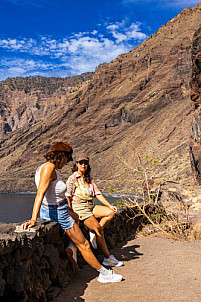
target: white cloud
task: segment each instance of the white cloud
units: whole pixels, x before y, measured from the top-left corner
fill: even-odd
[[[10,67],[12,68],[8,68],[8,73],[14,75],[14,76],[18,76],[22,75],[27,71],[25,69],[18,67]]]
[[[155,3],[156,5],[157,6],[172,7],[184,9],[186,7],[192,7],[199,3],[201,1],[199,0],[144,0],[143,2],[144,6],[146,3]],[[125,4],[134,3],[142,3],[142,1],[140,0],[123,0],[124,5]]]
[[[48,3],[49,5],[48,0],[4,0],[11,3],[17,6],[26,7],[40,7],[45,4],[48,5]]]
[[[168,7],[169,6],[183,7],[186,8],[184,7],[189,7],[194,6],[200,2],[201,1],[195,0],[168,0],[170,1],[164,0],[160,0],[160,3],[163,4]]]
[[[142,0],[123,0],[122,3],[142,3]],[[157,0],[153,1],[155,0],[144,0],[143,3],[144,4],[152,2],[155,2]]]
[[[42,61],[43,60],[36,61],[28,59],[14,58],[10,59],[4,58],[0,60],[0,77],[2,78],[22,76],[26,76],[38,74],[40,73],[39,71],[43,72],[43,73],[50,70],[54,70],[56,67],[56,65]]]
[[[128,27],[126,26],[126,22],[124,21],[120,22],[116,22],[115,24],[111,24],[106,27],[112,34],[115,39],[116,39],[116,43],[120,43],[125,41],[129,41],[133,39],[139,41],[141,41],[147,38],[147,35],[141,32],[140,29],[141,23],[137,22],[138,23],[133,23]]]
[[[141,30],[141,23],[133,23],[128,26],[126,21],[120,22],[105,24],[104,28],[90,32],[77,33],[69,37],[65,37],[62,39],[55,39],[51,37],[42,36],[35,38],[22,38],[18,39],[4,38],[0,39],[0,50],[4,50],[4,56],[6,52],[15,55],[15,59],[2,59],[0,62],[1,63],[0,70],[6,70],[6,75],[10,77],[17,75],[17,71],[19,71],[19,75],[25,76],[37,72],[41,74],[46,72],[59,73],[59,68],[63,73],[65,69],[68,77],[68,73],[75,74],[79,74],[88,71],[93,71],[100,63],[109,62],[117,57],[119,54],[127,52],[147,37]]]
[[[87,32],[76,34],[68,38],[65,38],[58,40],[43,36],[39,37],[37,40],[32,38],[13,39],[9,38],[5,39],[0,39],[0,47],[10,52],[21,52],[27,53],[31,55],[43,56],[47,55],[53,58],[63,57],[64,56],[73,54],[80,55],[80,50],[82,54],[83,53],[93,53],[94,49],[98,49],[110,51],[107,46],[113,47],[117,47],[118,44],[120,48],[127,48],[132,47],[132,44],[136,43],[143,40],[148,37],[140,30],[141,23],[132,23],[128,28],[124,20],[123,22],[117,22],[106,26],[106,34],[99,33],[97,30],[94,30],[90,33]]]

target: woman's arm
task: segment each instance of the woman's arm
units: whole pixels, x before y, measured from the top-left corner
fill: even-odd
[[[106,206],[108,207],[116,213],[117,212],[117,208],[109,203],[102,194],[97,194],[96,197],[98,200]]]
[[[116,207],[111,205],[105,198],[101,193],[99,189],[97,187],[94,181],[93,180],[92,178],[92,184],[95,197],[102,203],[106,206],[108,207],[116,213],[117,212],[117,208]]]
[[[71,198],[66,196],[66,198],[68,202],[69,209],[73,210],[72,209],[72,205]]]
[[[75,180],[72,174],[68,179],[66,183],[67,189],[66,193],[65,194],[66,197],[68,202],[69,207],[72,211],[72,198],[75,188]]]
[[[34,204],[32,213],[32,217],[30,221],[25,223],[22,225],[23,229],[30,228],[34,226],[35,226],[38,214],[42,201],[47,190],[51,181],[53,180],[53,176],[55,172],[55,168],[54,164],[50,163],[49,163],[42,168],[40,176],[40,180],[38,188],[37,193]]]
[[[70,196],[66,196],[67,202],[68,200],[69,212],[70,216],[75,220],[79,227],[79,215],[73,211],[72,206],[72,198]],[[68,180],[67,182],[67,191],[68,189]]]

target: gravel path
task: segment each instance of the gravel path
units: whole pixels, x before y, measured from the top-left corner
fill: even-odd
[[[96,271],[87,265],[84,269],[80,269],[78,274],[73,281],[53,302],[87,301],[88,302],[100,301],[115,302],[133,301],[138,302],[186,302],[201,301],[201,241],[185,242],[180,242],[158,237],[150,237],[131,240],[125,242],[111,251],[119,259],[124,260],[125,267],[114,268],[114,271],[123,275],[124,279],[121,283],[111,284],[101,284],[96,281],[98,275]]]

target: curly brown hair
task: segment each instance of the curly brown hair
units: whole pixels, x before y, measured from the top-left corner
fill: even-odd
[[[46,160],[46,161],[50,161],[52,163],[56,165],[57,164],[59,165],[61,162],[64,156],[68,158],[68,161],[72,161],[72,157],[71,153],[69,153],[65,151],[60,151],[54,150],[56,151],[48,151],[44,156]]]

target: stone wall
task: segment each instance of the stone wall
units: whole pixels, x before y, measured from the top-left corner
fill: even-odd
[[[0,224],[0,296],[8,297],[12,301],[26,301],[30,302],[35,301],[49,301],[59,293],[60,288],[66,287],[73,278],[77,272],[76,268],[67,258],[65,252],[65,248],[68,244],[68,240],[63,234],[58,223],[52,222],[43,222],[39,220],[36,226],[31,231],[19,232],[15,232],[16,224]],[[127,238],[131,233],[134,234],[140,223],[140,219],[128,219],[134,215],[133,211],[127,208],[122,208],[114,218],[110,224],[105,230],[106,241],[110,249]],[[84,261],[79,253],[78,258],[79,266],[83,267]],[[88,230],[83,226],[81,226],[83,233],[88,237]]]

